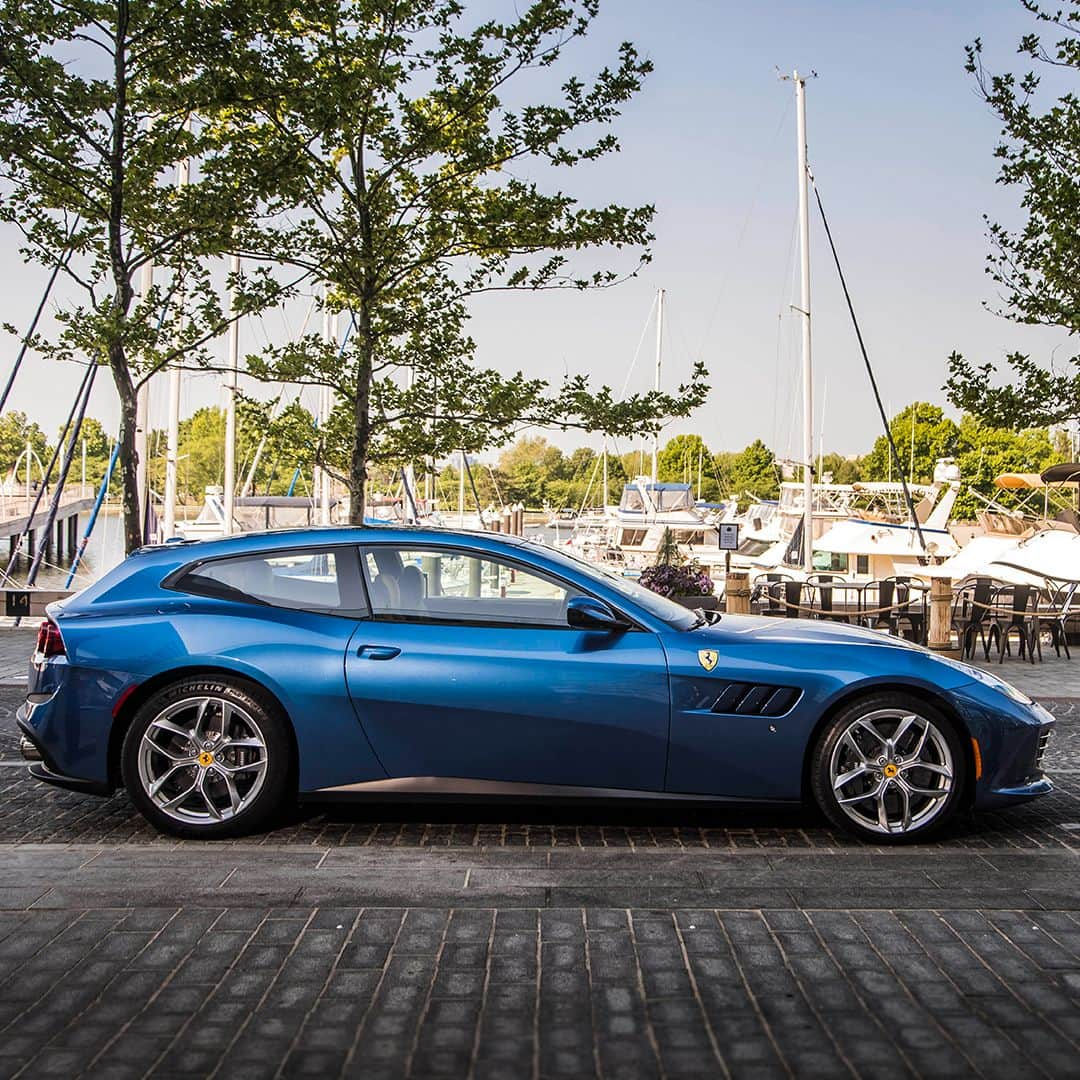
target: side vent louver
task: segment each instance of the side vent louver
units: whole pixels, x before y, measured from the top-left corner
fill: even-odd
[[[795,704],[801,695],[801,691],[797,688],[770,685],[732,682],[724,685],[711,710],[713,713],[776,717],[787,713]]]

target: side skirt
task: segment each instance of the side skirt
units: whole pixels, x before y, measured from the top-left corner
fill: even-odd
[[[682,803],[715,803],[731,805],[757,805],[798,806],[799,800],[733,798],[726,796],[661,792],[627,789],[544,784],[464,778],[427,776],[393,778],[329,787],[300,793],[301,801],[475,801],[486,802],[543,801],[564,803],[605,801],[616,802],[626,801]]]

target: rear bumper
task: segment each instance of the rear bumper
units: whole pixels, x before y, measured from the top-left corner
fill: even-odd
[[[33,703],[25,702],[16,712],[16,723],[21,733],[20,748],[24,758],[30,763],[28,770],[31,775],[39,780],[64,789],[86,794],[109,796],[114,790],[111,784],[91,779],[67,775],[59,769],[37,737],[36,733],[29,720],[34,708]]]

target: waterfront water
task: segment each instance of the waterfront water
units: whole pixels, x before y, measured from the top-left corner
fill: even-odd
[[[100,513],[71,588],[83,588],[121,561],[123,556],[122,516],[119,507],[109,507]],[[47,589],[64,589],[73,556],[66,554],[63,560],[58,560],[53,552],[48,562],[43,563],[37,575],[36,586]],[[12,583],[17,586],[25,583],[29,562],[25,557],[20,559],[12,574]],[[80,518],[80,543],[89,518],[85,515]]]

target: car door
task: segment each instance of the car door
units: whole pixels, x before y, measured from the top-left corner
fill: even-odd
[[[512,783],[662,791],[668,740],[669,702],[666,659],[656,634],[642,629],[609,632],[572,629],[566,624],[566,601],[580,590],[513,557],[455,546],[372,544],[362,549],[362,565],[373,613],[354,632],[346,659],[347,688],[372,746],[390,776],[459,778]]]

